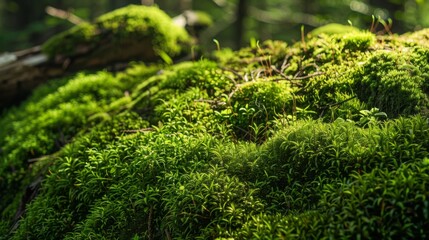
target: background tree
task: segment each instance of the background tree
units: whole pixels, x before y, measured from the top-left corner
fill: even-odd
[[[318,1],[302,0],[205,0],[198,1],[186,0],[175,1],[167,0],[145,0],[149,5],[154,2],[171,16],[176,16],[188,9],[201,10],[207,12],[213,17],[214,25],[201,36],[201,42],[204,47],[214,48],[213,39],[217,39],[223,47],[232,47],[237,48],[246,44],[252,38],[263,40],[272,38],[289,41],[299,41],[301,26],[304,26],[306,32],[314,28],[328,23],[335,22],[346,24],[350,21],[355,26],[368,30],[371,26],[372,16],[385,20],[391,19],[393,23],[391,31],[396,34],[420,29],[429,26],[429,1],[421,0],[322,0]],[[51,6],[69,11],[83,19],[90,20],[105,12],[130,4],[141,4],[142,0],[100,0],[96,1],[76,0],[41,0],[37,1],[17,0],[0,0],[0,51],[12,51],[43,43],[48,38],[58,32],[71,27],[72,23],[45,14],[45,6]]]

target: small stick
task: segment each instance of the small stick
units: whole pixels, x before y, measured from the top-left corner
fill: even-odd
[[[122,132],[126,133],[130,133],[145,132],[149,132],[154,131],[154,129],[149,127],[150,128],[135,129],[125,130]]]
[[[69,11],[67,11],[52,7],[53,6],[47,6],[45,10],[47,14],[51,15],[51,16],[66,20],[76,25],[86,22],[86,21],[80,18]]]

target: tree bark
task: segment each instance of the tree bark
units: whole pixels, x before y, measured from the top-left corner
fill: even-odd
[[[154,4],[154,0],[141,0],[141,4],[143,5],[150,6]]]
[[[183,12],[187,10],[191,10],[192,8],[192,0],[180,0],[180,8],[181,12]]]

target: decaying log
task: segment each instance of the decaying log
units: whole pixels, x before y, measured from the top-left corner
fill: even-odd
[[[160,57],[154,48],[153,36],[146,36],[140,33],[129,34],[126,38],[118,37],[115,29],[103,28],[96,22],[92,38],[95,42],[86,41],[76,42],[71,53],[62,54],[60,50],[66,48],[66,43],[71,36],[66,34],[62,36],[65,42],[63,47],[61,40],[56,46],[60,51],[54,54],[42,51],[42,47],[38,46],[17,52],[0,54],[0,111],[5,108],[18,103],[29,95],[34,88],[52,78],[59,77],[82,70],[104,68],[118,65],[126,67],[126,63],[135,60],[140,60],[146,62],[160,61]],[[196,37],[201,30],[210,24],[210,18],[199,12],[188,11],[180,15],[170,22],[180,28],[186,28],[190,34]],[[119,28],[124,29],[126,23],[125,18],[119,18]],[[177,42],[177,44],[183,44],[184,49],[189,48],[189,43]],[[175,59],[184,57],[182,55],[175,54]],[[132,11],[136,11],[135,6],[128,8]],[[127,13],[127,8],[122,10],[117,10]],[[142,13],[150,9],[141,9]]]
[[[46,54],[42,53],[39,46],[17,52],[0,55],[0,110],[20,102],[28,96],[34,88],[50,79],[67,75],[82,70],[102,68],[114,66],[118,63],[125,63],[134,60],[142,60],[147,62],[151,62],[159,59],[152,48],[148,40],[135,40],[131,39],[118,44],[108,42],[90,51],[72,57],[58,58],[50,60]],[[124,66],[124,64],[119,65]]]
[[[34,47],[29,49],[13,53],[7,53],[0,56],[0,109],[10,105],[24,98],[33,88],[46,80],[50,75],[53,76],[62,74],[62,70],[48,69],[45,67],[48,60],[48,57],[40,52],[40,47]]]
[[[34,88],[52,78],[58,77],[82,70],[102,68],[114,65],[115,63],[128,62],[134,60],[142,60],[148,62],[155,61],[159,59],[152,48],[149,39],[136,41],[137,40],[130,39],[119,44],[106,41],[103,45],[91,50],[75,56],[50,60],[47,55],[41,52],[40,47],[35,47],[22,51],[0,55],[0,109],[4,108],[19,102],[27,97]]]

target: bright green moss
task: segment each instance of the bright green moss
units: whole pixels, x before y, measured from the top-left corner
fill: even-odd
[[[423,46],[427,48],[429,47],[429,43],[428,45],[429,39],[429,29],[422,29],[422,30],[411,33],[409,33],[405,34],[400,37],[400,41],[406,44],[406,45],[415,46]]]
[[[429,52],[423,32],[415,35],[420,40],[409,43],[395,36],[377,37],[369,32],[349,32],[345,34],[322,34],[290,46],[279,41],[254,42],[251,47],[223,55],[215,61],[204,60],[181,63],[169,66],[135,64],[123,72],[115,74],[104,72],[76,75],[40,89],[23,105],[7,112],[0,119],[0,186],[1,236],[10,239],[77,239],[90,237],[104,239],[205,239],[228,238],[246,239],[299,238],[307,239],[368,238],[412,238],[428,236],[427,171],[429,152],[427,96],[429,89]],[[161,27],[151,28],[158,10],[141,13],[141,9],[155,9],[131,6],[100,17],[95,26],[116,35],[119,43],[131,35],[143,40],[148,32],[156,35],[169,29]],[[27,185],[40,175],[44,178],[38,197],[27,206],[25,215],[16,223],[13,218]],[[30,164],[27,159],[48,155],[38,160],[39,164]],[[8,233],[13,224],[17,227],[16,232]]]
[[[195,13],[197,16],[198,21],[197,19],[196,25],[199,27],[203,27],[205,28],[211,26],[213,23],[213,21],[210,15],[205,12],[201,11],[195,11]]]
[[[50,39],[43,46],[43,51],[51,57],[58,56],[64,56],[69,57],[84,53],[103,44],[107,40],[115,44],[120,44],[126,42],[139,42],[148,40],[155,53],[164,53],[172,57],[176,56],[183,52],[189,43],[190,39],[188,35],[184,29],[173,24],[170,17],[158,8],[134,5],[130,5],[98,17],[94,24],[85,23],[77,26]]]
[[[256,45],[241,49],[239,51],[233,52],[229,49],[222,49],[213,53],[215,57],[219,63],[226,66],[239,72],[245,72],[254,71],[259,68],[268,68],[272,65],[276,66],[281,65],[287,55],[291,53],[287,43],[279,41],[268,40],[261,43],[257,42]],[[269,73],[265,74],[269,76]]]
[[[255,127],[265,129],[268,123],[276,117],[287,113],[292,114],[292,90],[289,84],[284,82],[278,83],[267,81],[260,81],[258,82],[251,82],[240,85],[232,94],[230,100],[231,110],[231,116],[229,120],[234,127],[238,136],[246,138],[249,138],[248,134],[250,129]]]
[[[150,38],[155,51],[161,51],[166,53],[171,56],[174,56],[178,54],[183,50],[181,44],[185,44],[189,42],[189,37],[184,29],[173,24],[170,17],[161,10],[156,7],[148,7],[136,5],[130,5],[128,6],[114,11],[101,16],[95,22],[96,26],[104,31],[112,32],[115,39],[114,41],[120,41],[127,38],[132,38],[139,40],[146,38]]]
[[[61,33],[51,38],[46,42],[42,45],[42,51],[47,54],[51,57],[58,56],[70,56],[76,54],[76,48],[82,47],[86,45],[90,48],[97,45],[97,29],[94,25],[87,23],[82,23],[82,24],[75,26],[69,30]]]
[[[330,23],[332,24],[327,24],[323,26],[317,28],[311,31],[307,36],[314,37],[318,36],[322,34],[331,35],[337,35],[335,34],[343,35],[352,33],[358,33],[360,30],[358,28],[348,25],[344,25],[336,23]]]
[[[361,51],[365,51],[367,50],[375,43],[376,39],[375,35],[369,32],[358,32],[356,33],[347,33],[343,35],[340,39],[341,43],[344,44],[343,49],[343,50],[354,51],[352,52]]]

